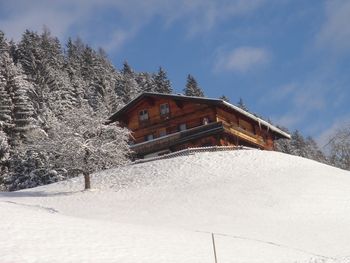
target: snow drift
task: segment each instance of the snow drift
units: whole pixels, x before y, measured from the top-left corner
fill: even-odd
[[[309,160],[280,153],[255,150],[242,150],[199,154],[121,167],[92,175],[92,191],[81,191],[84,182],[79,178],[41,187],[10,193],[0,193],[0,230],[2,234],[0,241],[0,262],[214,262],[211,238],[211,232],[215,236],[218,258],[218,262],[329,262],[346,259],[350,254],[350,172],[335,168]]]

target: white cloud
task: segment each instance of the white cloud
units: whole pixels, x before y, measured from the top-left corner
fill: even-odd
[[[134,30],[125,31],[120,29],[116,29],[111,35],[108,39],[108,40],[103,43],[99,44],[108,52],[118,52],[128,40],[129,40],[135,35],[136,31]]]
[[[12,10],[13,7],[9,4],[8,5],[9,14],[5,18],[4,16],[0,17],[0,22],[1,28],[6,34],[8,39],[13,39],[18,40],[24,31],[27,29],[38,31],[43,29],[44,26],[47,26],[55,35],[59,37],[63,37],[69,28],[75,21],[79,19],[78,14],[73,14],[72,12],[58,9],[56,11],[53,7],[48,8],[45,6],[38,6],[34,8],[30,6],[22,5],[16,10]]]
[[[349,94],[347,87],[342,81],[338,82],[326,71],[318,71],[311,75],[306,80],[280,86],[280,92],[277,88],[275,98],[272,94],[268,94],[265,99],[260,100],[264,106],[274,105],[277,101],[282,109],[280,113],[276,112],[272,117],[273,121],[287,127],[291,130],[298,128],[303,130],[306,135],[318,136],[317,140],[322,146],[326,141],[328,136],[333,131],[335,127],[339,127],[341,123],[346,121],[350,122],[350,114],[345,115],[342,109],[347,106]],[[337,98],[342,96],[343,100]],[[321,131],[324,131],[320,137]],[[327,126],[327,123],[332,124]]]
[[[160,17],[164,20],[164,25],[170,25],[179,21],[187,23],[187,34],[191,34],[206,31],[211,29],[220,22],[230,17],[238,16],[247,14],[255,10],[263,4],[265,0],[220,0],[216,1],[208,0],[150,0],[146,1],[140,0],[71,0],[49,1],[45,2],[38,0],[14,0],[10,1],[1,1],[0,20],[1,30],[5,31],[8,38],[18,40],[25,29],[40,31],[44,24],[51,30],[53,34],[61,38],[66,37],[73,32],[77,32],[88,38],[94,36],[92,31],[104,30],[107,25],[114,34],[106,36],[101,45],[107,49],[113,49],[113,39],[118,43],[114,46],[118,49],[122,44],[131,38],[154,17]],[[95,17],[107,10],[110,17]],[[93,23],[94,28],[90,29]],[[114,22],[117,25],[113,27]]]
[[[305,114],[297,112],[295,110],[288,112],[282,116],[276,117],[272,117],[273,121],[279,125],[285,127],[286,127],[289,129],[291,129],[291,127],[296,127],[299,123],[303,121],[305,117]]]
[[[248,71],[258,66],[266,65],[270,60],[270,54],[267,50],[263,48],[249,47],[240,47],[228,52],[219,51],[216,60],[215,67],[215,71],[221,71],[223,70],[243,73]]]
[[[350,50],[350,1],[346,0],[333,0],[327,2],[325,8],[326,16],[326,20],[321,29],[316,37],[317,43],[322,46],[330,47],[333,51],[337,52],[341,52],[345,50]]]
[[[273,103],[277,102],[282,101],[289,98],[295,94],[293,93],[297,90],[298,86],[295,84],[297,83],[287,83],[289,84],[282,85],[276,88],[269,91],[266,95],[259,98],[259,103],[263,104],[267,104],[273,102]]]

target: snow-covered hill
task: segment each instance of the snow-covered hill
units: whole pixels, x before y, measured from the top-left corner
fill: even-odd
[[[350,255],[350,172],[305,159],[280,153],[255,150],[242,150],[199,154],[126,166],[94,175],[92,179],[93,191],[81,191],[83,183],[81,178],[12,193],[0,193],[0,263],[27,262],[121,262],[125,263],[158,262],[214,262],[211,233],[215,234],[218,262],[310,262],[311,257],[320,262],[333,262],[336,258],[345,263]]]

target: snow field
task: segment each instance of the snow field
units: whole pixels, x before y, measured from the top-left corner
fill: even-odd
[[[81,191],[83,184],[82,177],[50,185],[9,193],[0,193],[0,230],[4,238],[0,240],[0,262],[214,262],[210,232],[214,231],[219,262],[335,262],[350,256],[350,172],[305,159],[280,153],[255,150],[233,151],[195,154],[189,156],[125,166],[92,175],[92,191]]]

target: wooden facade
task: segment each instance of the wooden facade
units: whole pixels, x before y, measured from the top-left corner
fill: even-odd
[[[116,113],[109,117],[107,123],[117,122],[121,125],[127,127],[131,132],[130,146],[139,158],[163,154],[179,150],[190,147],[195,147],[219,145],[240,145],[269,150],[273,149],[274,141],[279,138],[290,138],[289,134],[284,132],[263,120],[235,106],[221,100],[186,96],[154,93],[143,93],[129,103]]]

